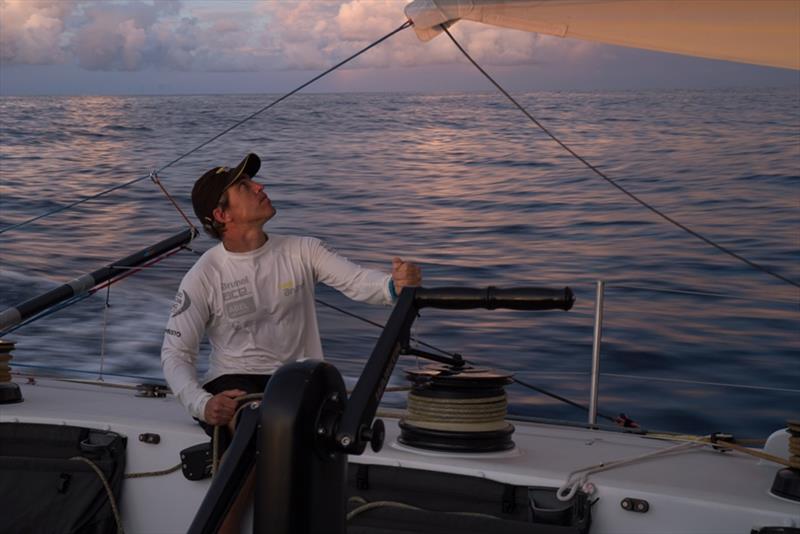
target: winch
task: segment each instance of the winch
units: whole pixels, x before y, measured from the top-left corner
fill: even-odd
[[[406,376],[414,385],[408,396],[407,414],[400,422],[401,434],[398,442],[411,447],[452,452],[489,452],[509,450],[515,446],[511,438],[515,428],[505,420],[507,412],[507,400],[504,386],[512,382],[512,375],[497,372],[490,369],[467,366],[430,365],[422,368],[406,370]]]

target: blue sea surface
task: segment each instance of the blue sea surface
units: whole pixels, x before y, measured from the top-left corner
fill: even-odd
[[[189,192],[195,179],[213,165],[233,165],[251,150],[263,158],[261,178],[279,213],[265,228],[267,232],[315,235],[357,263],[388,270],[394,254],[422,264],[426,286],[570,286],[578,298],[570,312],[424,311],[412,330],[416,338],[588,405],[596,281],[606,281],[599,410],[613,416],[624,412],[647,428],[700,433],[723,431],[760,438],[800,415],[800,291],[716,250],[646,210],[583,166],[534,126],[499,94],[301,94],[254,118],[160,173],[162,183],[192,218]],[[688,91],[541,92],[518,95],[522,104],[570,147],[624,187],[682,223],[727,248],[796,282],[800,277],[800,91],[796,88]],[[271,102],[275,95],[219,96],[7,97],[0,99],[0,230],[68,203],[149,174]],[[186,224],[150,178],[0,235],[0,308],[11,306],[174,234]],[[6,335],[18,343],[13,364],[65,368],[161,378],[159,355],[164,325],[179,281],[198,256],[184,251],[79,303]],[[379,329],[320,305],[318,309],[325,354],[353,383],[379,335]],[[514,384],[508,388],[512,413],[585,422],[585,412]],[[354,303],[326,287],[319,287],[320,299],[382,324],[391,309]],[[403,384],[402,369],[425,363],[402,358],[391,383]],[[203,252],[215,243],[204,235],[191,245]],[[402,404],[400,395],[389,395],[389,403]]]

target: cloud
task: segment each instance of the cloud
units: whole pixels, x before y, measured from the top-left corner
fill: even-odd
[[[261,11],[270,17],[263,30],[277,33],[277,39],[273,39],[277,53],[285,68],[321,69],[344,58],[401,25],[405,20],[403,9],[407,0],[351,0],[338,4],[309,1],[276,5],[271,2],[264,2]],[[451,27],[451,32],[476,60],[489,65],[529,65],[548,61],[557,62],[578,60],[592,54],[596,46],[586,42],[572,41],[520,31],[496,28],[471,22],[461,22]],[[450,39],[443,35],[427,43],[419,42],[412,31],[408,30],[393,37],[360,58],[353,66],[374,68],[396,66],[414,66],[444,64],[465,61]]]
[[[0,62],[4,63],[41,65],[61,63],[65,61],[67,56],[64,48],[63,37],[65,25],[63,20],[74,10],[75,2],[64,0],[43,1],[29,0],[0,0]]]
[[[0,0],[0,61],[4,64],[46,64],[75,63],[87,70],[106,71],[137,71],[148,67],[184,71],[258,71],[278,68],[288,70],[325,68],[344,58],[405,22],[403,11],[406,0],[351,0],[343,2],[300,1],[284,2],[253,0],[246,2],[205,2],[170,0],[111,2],[61,0]],[[544,61],[560,62],[585,60],[594,53],[594,45],[462,22],[451,27],[452,33],[478,61],[490,65],[529,65]],[[411,30],[406,30],[371,50],[347,68],[373,68],[445,64],[465,61],[446,36],[441,36],[428,43],[420,43]]]
[[[142,69],[146,65],[161,62],[156,53],[164,48],[159,37],[166,35],[155,31],[160,20],[176,16],[180,9],[180,2],[172,0],[151,3],[131,2],[122,4],[93,2],[79,4],[78,17],[70,42],[70,49],[79,65],[90,70],[122,70],[133,71]]]

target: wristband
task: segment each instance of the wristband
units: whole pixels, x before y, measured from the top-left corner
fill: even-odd
[[[389,290],[392,300],[396,300],[398,297],[393,279],[390,279],[389,284],[388,283]]]

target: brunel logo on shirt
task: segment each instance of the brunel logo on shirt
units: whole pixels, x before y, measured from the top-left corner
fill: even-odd
[[[223,280],[221,287],[224,306],[226,315],[231,318],[237,318],[255,312],[256,308],[251,285],[247,276],[240,279],[227,282]]]

